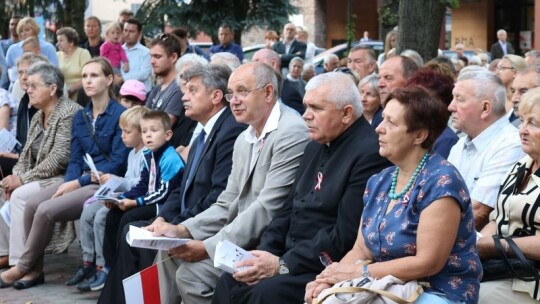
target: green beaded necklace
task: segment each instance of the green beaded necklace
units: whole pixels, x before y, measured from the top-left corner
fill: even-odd
[[[427,151],[418,165],[410,179],[403,190],[396,194],[395,189],[399,172],[399,167],[396,166],[396,167],[392,180],[389,195],[390,199],[395,200],[399,199],[409,191],[412,186],[414,182],[428,158],[429,156],[429,151]]]

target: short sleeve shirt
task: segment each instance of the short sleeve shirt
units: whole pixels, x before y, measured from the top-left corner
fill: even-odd
[[[417,178],[409,194],[408,199],[402,197],[393,208],[386,214],[387,208],[391,200],[388,195],[395,167],[388,168],[370,178],[367,185],[364,196],[365,207],[363,213],[361,231],[367,247],[372,253],[375,260],[381,262],[416,255],[416,243],[417,231],[422,211],[435,201],[445,197],[451,197],[458,203],[462,211],[457,237],[455,241],[448,260],[442,270],[438,273],[425,279],[431,284],[429,290],[443,293],[450,301],[463,301],[475,304],[478,300],[479,282],[482,271],[481,265],[477,252],[475,227],[470,198],[464,180],[454,166],[433,151]]]
[[[162,92],[161,85],[153,88],[149,94],[146,104],[147,107],[153,110],[162,110],[171,115],[178,117],[181,115],[183,108],[183,104],[181,100],[182,94],[178,85],[176,81],[172,81]]]

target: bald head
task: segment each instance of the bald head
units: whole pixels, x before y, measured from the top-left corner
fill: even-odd
[[[279,73],[281,69],[281,63],[279,55],[274,51],[269,49],[263,48],[255,53],[252,58],[253,63],[254,62],[261,62],[266,64],[272,68],[275,71]]]

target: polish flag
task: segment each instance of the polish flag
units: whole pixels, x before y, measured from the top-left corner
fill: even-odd
[[[125,299],[127,304],[161,304],[158,274],[158,269],[157,265],[153,265],[123,280]]]

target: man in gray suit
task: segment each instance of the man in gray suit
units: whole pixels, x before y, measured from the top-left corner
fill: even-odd
[[[159,252],[157,261],[166,260],[160,263],[160,286],[162,303],[210,303],[219,277],[223,272],[214,267],[212,261],[218,241],[228,240],[248,250],[255,249],[262,233],[276,214],[284,207],[305,147],[308,141],[307,127],[301,117],[293,110],[277,102],[277,79],[272,69],[263,63],[255,62],[240,66],[229,78],[227,99],[230,103],[231,110],[237,121],[249,125],[248,129],[239,135],[233,151],[233,164],[226,188],[213,205],[203,212],[177,225],[158,223],[147,228],[157,235],[192,238],[187,244],[169,251],[176,259],[166,259],[167,252]]]

